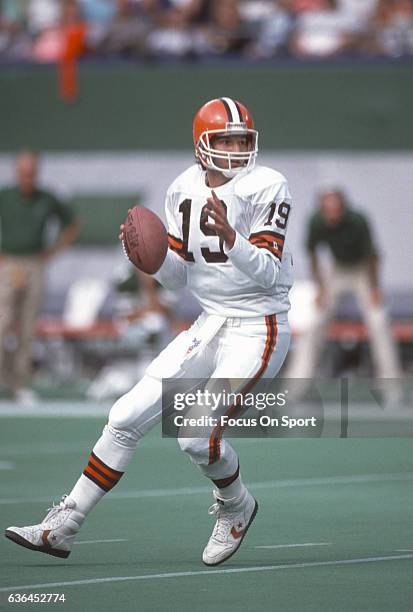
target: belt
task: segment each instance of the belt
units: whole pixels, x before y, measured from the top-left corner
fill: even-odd
[[[262,315],[254,317],[227,317],[223,327],[238,327],[246,325],[250,325],[265,324],[265,315]],[[283,312],[281,313],[275,314],[277,322],[283,322],[288,320],[287,312]],[[273,314],[268,316],[274,316]]]

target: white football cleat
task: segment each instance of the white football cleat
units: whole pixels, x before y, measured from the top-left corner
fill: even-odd
[[[217,514],[217,520],[213,532],[203,553],[202,560],[207,565],[216,565],[222,563],[233,555],[239,548],[258,510],[258,503],[250,493],[246,489],[240,498],[224,499],[220,498],[214,489],[213,493],[216,503],[211,506],[208,511],[211,515]]]
[[[29,549],[48,554],[53,556],[65,558],[69,556],[74,539],[86,516],[76,510],[76,502],[64,494],[59,504],[48,509],[49,511],[42,523],[36,525],[21,527],[17,527],[13,526],[6,529],[5,536],[14,542]]]

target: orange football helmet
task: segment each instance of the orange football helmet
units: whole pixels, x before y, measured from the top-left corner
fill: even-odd
[[[204,168],[218,170],[228,177],[232,177],[239,172],[253,170],[258,152],[258,133],[254,128],[253,120],[249,111],[243,104],[228,97],[224,97],[211,100],[202,106],[195,115],[193,123],[193,136],[196,158]],[[211,137],[217,134],[233,135],[246,134],[248,138],[248,150],[243,152],[227,152],[215,149],[211,145]],[[216,159],[223,159],[228,161],[228,169],[223,169],[214,163]],[[237,161],[236,167],[232,164]]]

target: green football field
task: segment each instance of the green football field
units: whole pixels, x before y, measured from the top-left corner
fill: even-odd
[[[243,477],[260,503],[258,515],[239,552],[225,564],[209,569],[201,563],[201,554],[214,522],[207,512],[212,501],[209,483],[181,452],[175,440],[163,439],[158,429],[143,440],[128,471],[115,490],[108,494],[87,520],[68,559],[64,560],[29,551],[3,538],[0,542],[0,608],[5,609],[36,608],[36,604],[8,603],[9,594],[64,593],[66,602],[58,604],[66,610],[203,610],[352,611],[410,611],[413,607],[413,441],[409,439],[345,439],[234,440],[240,456]],[[0,417],[0,511],[2,528],[39,522],[51,502],[70,490],[104,424],[104,417],[5,417]]]

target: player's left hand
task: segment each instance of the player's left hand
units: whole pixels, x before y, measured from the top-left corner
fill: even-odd
[[[206,223],[207,227],[214,230],[219,237],[224,241],[230,250],[234,245],[236,235],[235,231],[228,222],[226,210],[222,203],[219,199],[214,190],[212,190],[212,196],[207,199],[206,207],[208,214],[214,221],[214,223]]]

